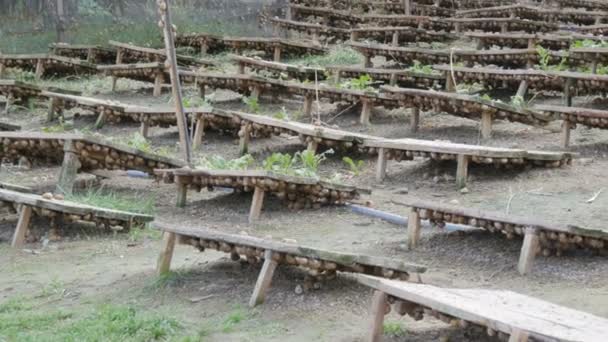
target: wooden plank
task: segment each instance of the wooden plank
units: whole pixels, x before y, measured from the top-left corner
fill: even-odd
[[[264,262],[261,270],[257,279],[256,284],[254,290],[250,299],[249,306],[253,308],[258,305],[263,303],[265,301],[266,293],[270,287],[274,272],[278,264],[277,262],[273,260],[273,254],[272,250],[264,250]]]
[[[388,297],[385,292],[379,291],[374,291],[371,308],[371,324],[368,341],[371,342],[378,342],[382,341],[382,337],[384,332],[384,317],[386,313],[387,301]]]
[[[21,205],[20,209],[18,222],[14,233],[11,246],[14,248],[21,248],[24,244],[26,233],[29,228],[32,211],[32,207],[27,205]]]
[[[161,251],[158,258],[156,271],[158,275],[164,275],[169,273],[175,245],[177,234],[170,232],[165,231],[163,234],[163,239],[162,244]]]
[[[575,341],[598,342],[604,341],[608,333],[608,320],[589,314],[509,291],[476,289],[457,289],[441,288],[430,285],[403,282],[362,275],[356,275],[357,280],[363,284],[397,298],[414,303],[438,312],[474,323],[509,335],[516,330],[526,331],[531,339],[543,341]]]

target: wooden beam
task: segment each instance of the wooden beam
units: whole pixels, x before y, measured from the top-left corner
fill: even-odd
[[[387,159],[386,150],[383,148],[379,148],[378,151],[378,157],[376,169],[376,181],[381,182],[383,181],[386,175]]]
[[[273,258],[273,254],[272,250],[264,250],[264,262],[261,270],[258,276],[254,290],[252,295],[250,299],[249,306],[254,307],[264,302],[266,295],[266,293],[270,286],[274,272],[278,264]]]
[[[561,146],[564,148],[568,148],[570,144],[570,142],[571,130],[573,125],[570,121],[566,120],[565,119],[562,123],[561,128]]]
[[[252,223],[258,220],[261,214],[261,210],[262,210],[265,192],[262,188],[256,187],[255,188],[250,209],[249,219],[249,223]]]
[[[64,157],[62,165],[60,172],[58,183],[56,188],[56,192],[66,194],[71,194],[73,190],[74,185],[80,165],[79,159],[74,146],[74,142],[71,140],[65,140],[64,145]]]
[[[368,340],[370,342],[378,342],[382,341],[383,334],[384,330],[384,318],[386,311],[387,301],[388,297],[386,293],[376,290],[372,298],[371,313],[371,325]]]
[[[412,250],[416,247],[420,238],[421,228],[421,223],[420,216],[418,212],[415,208],[410,208],[408,215],[408,249]]]
[[[519,273],[522,275],[526,275],[530,271],[538,249],[539,245],[539,240],[538,233],[537,229],[531,228],[526,228],[523,242],[522,246],[519,260],[517,268]]]
[[[158,275],[162,275],[167,274],[170,270],[171,263],[174,251],[175,243],[177,234],[170,232],[163,232],[163,239],[161,247],[161,251],[158,258],[157,263],[156,271]]]
[[[457,162],[456,183],[458,188],[460,189],[466,187],[468,175],[468,166],[470,157],[464,154],[458,154],[457,157]]]
[[[14,248],[21,248],[24,244],[26,233],[29,228],[32,212],[32,207],[25,205],[21,205],[20,209],[18,222],[14,233],[11,246]]]

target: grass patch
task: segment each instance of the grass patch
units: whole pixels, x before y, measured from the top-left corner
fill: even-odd
[[[383,327],[383,331],[385,335],[389,335],[394,337],[398,337],[403,336],[407,333],[404,327],[398,322],[384,322]]]
[[[319,67],[324,67],[334,65],[355,65],[363,63],[363,57],[360,53],[349,47],[339,46],[331,49],[328,54],[322,55],[308,55],[301,58],[291,60],[289,63],[301,65]]]
[[[155,198],[148,195],[139,195],[137,194],[130,196],[120,194],[113,191],[106,190],[102,187],[98,189],[87,188],[87,190],[81,193],[67,194],[66,199],[75,202],[114,210],[118,210],[150,215],[154,214],[155,210]]]
[[[154,341],[177,340],[188,341],[201,340],[177,334],[181,326],[176,320],[158,315],[153,315],[142,313],[130,306],[103,305],[84,312],[72,312],[54,308],[49,310],[22,298],[15,298],[0,305],[0,340],[15,341],[141,341]]]

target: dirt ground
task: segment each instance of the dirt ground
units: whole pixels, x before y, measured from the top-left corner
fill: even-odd
[[[157,281],[154,269],[160,246],[158,234],[147,232],[136,239],[126,235],[100,236],[77,231],[57,242],[31,244],[22,250],[11,250],[8,245],[15,222],[0,223],[0,301],[22,296],[31,296],[51,286],[61,293],[55,301],[43,305],[78,310],[97,303],[127,303],[147,312],[160,313],[179,320],[189,332],[205,331],[204,341],[363,341],[369,326],[368,308],[373,292],[355,283],[347,274],[322,284],[322,288],[299,295],[293,289],[304,280],[305,273],[286,267],[279,267],[264,305],[250,310],[247,305],[259,268],[231,261],[222,253],[210,252],[200,253],[187,246],[177,246],[173,263],[177,276],[166,286],[153,286]],[[105,187],[120,192],[156,198],[156,219],[180,225],[197,226],[264,237],[289,238],[310,246],[393,258],[427,266],[428,270],[422,277],[423,282],[446,287],[507,289],[608,318],[608,264],[603,257],[580,253],[537,259],[531,275],[522,278],[515,269],[521,243],[483,232],[448,233],[437,228],[424,229],[420,248],[407,251],[405,227],[358,215],[346,207],[328,207],[317,210],[290,211],[278,199],[270,198],[266,201],[261,221],[253,226],[246,223],[251,196],[222,191],[190,193],[185,209],[175,209],[175,187],[144,179],[133,179],[117,173],[115,178],[101,180]],[[585,202],[608,185],[605,171],[608,167],[608,132],[578,127],[572,134],[572,151],[578,154],[572,166],[558,169],[533,169],[504,172],[485,167],[472,167],[466,193],[458,191],[454,185],[455,165],[416,161],[389,163],[386,181],[379,183],[374,180],[375,158],[351,155],[366,162],[360,175],[352,176],[339,155],[333,155],[321,166],[321,174],[330,177],[338,171],[354,184],[374,189],[369,199],[375,208],[404,216],[407,209],[398,203],[408,196],[440,202],[523,215],[552,222],[599,228],[608,220],[608,192],[602,192],[592,204]],[[422,113],[421,129],[415,135],[408,131],[409,112],[403,109],[391,111],[375,109],[370,127],[360,127],[356,111],[344,114],[329,123],[346,130],[393,138],[407,137],[479,144],[479,126],[477,122],[444,114]],[[506,122],[496,122],[492,140],[481,142],[487,145],[531,149],[559,150],[559,123],[544,129]],[[390,341],[434,341],[449,330],[441,323],[431,320],[416,322],[390,314],[386,321],[398,323],[404,330],[386,338]],[[26,170],[13,165],[2,165],[0,180],[25,185],[52,188],[58,174],[57,166],[44,166]],[[149,87],[126,90],[144,84],[122,84],[120,93],[110,94],[110,79],[97,79],[96,96],[137,104],[153,105],[168,104],[169,94],[153,99]],[[303,148],[287,136],[253,141],[249,150],[259,161],[271,151],[296,151]],[[237,157],[234,137],[208,132],[199,156],[220,154],[226,157]],[[44,123],[44,103],[32,113],[24,108],[16,108],[5,119],[21,125],[27,130],[40,130]],[[260,103],[261,113],[271,115],[284,108],[296,117],[302,105],[299,99],[276,102],[264,97]],[[164,146],[175,149],[176,129],[151,128],[151,140],[155,147]],[[139,130],[136,124],[105,125],[99,132],[105,136],[126,137]],[[247,110],[235,94],[218,90],[216,99],[236,98],[235,102],[221,103],[218,107]],[[79,128],[90,126],[96,118],[83,114],[74,118],[74,127]],[[222,324],[236,309],[245,318],[227,330]],[[576,104],[607,108],[601,99],[576,98]],[[323,103],[320,116],[327,122],[335,114],[335,106]],[[480,341],[481,337],[466,337],[456,332],[454,341]],[[560,99],[537,96],[536,102],[555,103]]]

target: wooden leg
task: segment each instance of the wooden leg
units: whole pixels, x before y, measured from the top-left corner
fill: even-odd
[[[47,114],[47,122],[50,122],[54,121],[55,117],[55,113],[57,106],[57,102],[55,98],[51,98],[49,101],[48,109]]]
[[[76,180],[78,170],[81,166],[72,140],[66,140],[64,144],[64,157],[56,190],[57,193],[70,194],[72,193],[75,180]]]
[[[249,306],[252,307],[263,303],[265,299],[266,293],[270,286],[274,272],[278,264],[277,262],[273,260],[273,254],[272,250],[264,250],[264,262],[256,283],[253,293],[250,299]]]
[[[417,132],[419,127],[420,113],[420,112],[419,108],[413,108],[410,117],[410,131],[413,133]]]
[[[35,79],[38,80],[41,78],[44,72],[44,65],[42,59],[37,60],[37,61],[35,72]]]
[[[378,151],[378,158],[376,172],[376,180],[381,183],[384,179],[386,175],[387,159],[387,154],[384,148],[380,148]]]
[[[162,91],[162,85],[164,81],[164,77],[163,73],[160,72],[155,75],[154,84],[153,96],[156,97],[160,96]]]
[[[396,73],[392,73],[390,77],[389,84],[391,86],[396,86],[397,84],[397,75]]]
[[[249,217],[249,223],[252,223],[258,220],[261,214],[265,192],[262,188],[256,187],[255,186]]]
[[[204,119],[202,118],[198,118],[196,122],[196,126],[193,141],[193,149],[195,150],[199,148],[202,144],[202,140],[204,135],[205,123]]]
[[[520,98],[525,99],[526,94],[528,89],[528,84],[526,80],[522,80],[520,84],[516,94],[517,97],[522,97]]]
[[[248,146],[250,138],[250,125],[243,125],[242,127],[241,125],[241,130],[239,133],[239,155],[243,156],[244,155],[248,153]]]
[[[458,155],[457,156],[457,166],[456,179],[457,187],[460,189],[466,187],[468,175],[469,156],[463,155],[464,154],[460,154]]]
[[[313,96],[307,94],[305,97],[304,101],[303,112],[305,116],[310,117],[312,112]]]
[[[257,100],[258,100],[261,94],[261,87],[257,85],[255,85],[252,90],[251,93],[251,98]]]
[[[245,74],[245,64],[240,62],[239,61],[238,70],[238,74]]]
[[[397,47],[399,46],[399,33],[400,32],[396,31],[393,33],[392,40],[392,46]]]
[[[316,154],[318,147],[318,142],[314,140],[314,137],[307,145],[307,150],[312,152]]]
[[[177,183],[177,198],[176,205],[179,209],[185,207],[187,199],[187,184],[185,184]]]
[[[420,216],[417,210],[410,207],[408,215],[408,249],[412,250],[417,246],[420,238],[421,228],[421,223]]]
[[[455,92],[456,90],[455,81],[452,75],[448,70],[446,73],[446,91],[449,92]]]
[[[520,330],[514,329],[513,330],[509,338],[508,342],[527,342],[529,337],[528,333],[525,332]]]
[[[14,248],[19,248],[23,246],[25,240],[25,236],[29,226],[32,212],[32,208],[30,206],[22,205],[21,204],[18,222],[14,233],[11,246]]]
[[[372,300],[371,312],[372,320],[369,335],[368,342],[378,342],[382,341],[383,334],[384,330],[383,323],[384,325],[384,318],[386,311],[387,301],[388,297],[385,292],[379,291],[375,291]]]
[[[167,274],[170,270],[171,263],[173,255],[175,244],[177,234],[170,232],[164,232],[162,244],[161,251],[158,258],[156,271],[158,275],[162,275]]]
[[[507,33],[508,31],[508,27],[507,23],[502,23],[501,26],[501,33]]]
[[[116,91],[117,81],[118,81],[118,77],[113,76],[112,78],[112,82],[111,91],[114,92]]]
[[[105,114],[105,109],[102,109],[95,122],[94,126],[96,129],[100,129],[104,126],[105,122],[106,112]]]
[[[567,120],[562,121],[561,134],[561,146],[564,148],[568,148],[570,143],[570,138],[572,126],[571,122]]]
[[[280,62],[281,60],[281,47],[279,46],[275,46],[274,49],[274,61],[276,62]]]
[[[595,59],[592,61],[592,65],[591,68],[592,74],[596,74],[597,72],[598,61],[599,60]]]
[[[491,137],[492,127],[492,113],[488,112],[482,112],[481,117],[481,135],[483,139],[488,139]]]
[[[361,100],[362,104],[362,109],[360,119],[360,123],[363,125],[368,125],[370,124],[370,120],[372,105],[371,101],[367,99],[363,99]]]
[[[145,138],[149,137],[148,136],[149,130],[149,122],[145,121],[142,121],[140,127],[140,134]]]
[[[519,273],[522,275],[526,275],[531,269],[534,259],[536,255],[539,244],[539,239],[537,230],[532,228],[526,228],[522,247],[518,264],[517,268]]]
[[[571,78],[567,78],[565,84],[564,82],[563,95],[563,100],[564,106],[568,106],[568,107],[572,106],[572,102],[571,89],[573,83],[573,79]]]
[[[373,64],[371,60],[371,56],[369,55],[365,55],[364,58],[365,58],[364,63],[364,67],[367,68],[372,68],[373,66]]]
[[[123,49],[119,48],[118,47],[116,57],[115,64],[120,65],[118,64],[122,64],[123,56]]]

